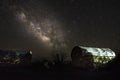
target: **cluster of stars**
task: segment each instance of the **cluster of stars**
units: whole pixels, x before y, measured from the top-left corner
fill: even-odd
[[[28,30],[27,31],[31,36],[31,34],[37,38],[41,41],[43,42],[48,46],[52,47],[56,49],[60,49],[60,47],[65,47],[66,45],[64,41],[64,38],[63,33],[60,29],[60,25],[57,21],[47,18],[48,19],[43,19],[39,21],[38,21],[33,17],[35,16],[31,16],[30,13],[29,13],[23,9],[21,9],[17,11],[13,11],[15,12],[15,15],[18,21],[22,23],[20,24],[24,24],[22,25],[26,27],[24,28]]]
[[[29,20],[27,15],[22,11],[18,12],[17,11],[16,17],[24,24],[25,24],[28,30],[28,32],[32,33],[33,34],[38,38],[39,38],[45,42],[50,42],[50,38],[46,35],[45,36],[45,32],[42,31],[40,25],[40,24],[35,21]]]

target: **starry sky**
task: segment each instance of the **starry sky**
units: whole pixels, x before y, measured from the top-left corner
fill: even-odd
[[[118,51],[120,47],[119,43],[120,41],[120,33],[119,29],[120,23],[119,24],[120,18],[120,7],[118,1],[119,0],[110,0],[108,1],[102,0],[54,0],[1,0],[0,3],[0,48],[3,49],[15,49],[28,50],[28,49],[32,50],[34,54],[33,53],[34,58],[38,58],[42,56],[46,56],[50,55],[54,52],[56,51],[56,53],[62,51],[69,54],[74,46],[78,45],[83,46],[102,47],[106,48],[104,47],[110,48],[116,51]]]

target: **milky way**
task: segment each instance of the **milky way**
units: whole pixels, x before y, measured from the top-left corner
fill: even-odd
[[[49,16],[46,18],[42,18],[42,20],[40,19],[38,20],[33,16],[30,14],[32,13],[22,8],[20,8],[16,10],[15,8],[13,11],[15,16],[19,23],[20,22],[24,27],[24,28],[30,36],[33,36],[37,38],[41,43],[41,40],[44,44],[45,45],[50,48],[53,48],[55,50],[60,50],[66,47],[66,45],[64,37],[63,33],[64,34],[61,28],[61,23],[57,20],[54,18],[49,18]],[[37,16],[41,16],[43,15],[39,15]]]

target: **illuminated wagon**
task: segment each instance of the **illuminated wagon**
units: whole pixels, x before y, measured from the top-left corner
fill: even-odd
[[[111,49],[107,48],[99,48],[89,47],[77,46],[73,48],[71,55],[72,61],[72,65],[77,67],[86,68],[96,68],[102,65],[107,63],[113,59],[115,58],[115,54]]]
[[[32,56],[32,51],[27,51],[13,50],[0,50],[0,64],[29,64],[31,62]]]

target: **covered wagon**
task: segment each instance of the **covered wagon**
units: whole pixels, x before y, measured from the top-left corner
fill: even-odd
[[[113,59],[114,59],[116,55],[115,56],[115,52],[108,48],[102,48],[88,47],[79,46],[75,46],[72,51],[71,55],[72,61],[72,65],[77,67],[86,68],[96,68],[107,63]]]

